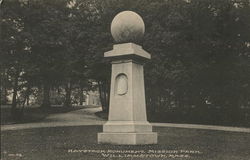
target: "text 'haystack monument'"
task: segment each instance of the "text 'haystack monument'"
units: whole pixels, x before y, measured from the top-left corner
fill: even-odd
[[[113,45],[113,50],[104,53],[104,57],[110,58],[112,62],[112,69],[111,84],[109,113],[108,122],[103,125],[103,132],[98,134],[98,143],[121,144],[127,145],[148,144],[157,144],[157,133],[152,132],[152,125],[147,120],[146,111],[144,82],[143,65],[147,59],[151,59],[150,54],[143,50],[141,46],[134,43],[139,41],[143,37],[145,29],[144,23],[141,17],[137,13],[130,11],[123,11],[116,15],[111,24],[111,32],[113,37],[117,44]]]

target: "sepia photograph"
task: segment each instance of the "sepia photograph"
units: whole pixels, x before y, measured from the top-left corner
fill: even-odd
[[[0,98],[1,120],[1,160],[250,160],[250,0],[0,0]]]

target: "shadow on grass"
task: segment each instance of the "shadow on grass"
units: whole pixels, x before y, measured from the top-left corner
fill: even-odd
[[[19,121],[14,120],[12,116],[11,115],[11,107],[2,107],[1,110],[1,125],[12,124],[19,124],[24,123],[39,122],[45,119],[48,115],[53,114],[66,113],[68,112],[86,108],[95,107],[93,106],[77,106],[67,107],[57,106],[53,106],[50,108],[32,107],[25,107],[24,109],[24,113],[22,119],[18,120]]]
[[[95,115],[103,119],[108,120],[108,113],[103,111],[98,111],[100,112],[96,112]]]

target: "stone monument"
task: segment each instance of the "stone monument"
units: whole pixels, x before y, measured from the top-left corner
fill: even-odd
[[[144,23],[141,17],[137,13],[130,11],[124,11],[116,15],[111,24],[111,32],[114,39],[118,44],[113,45],[113,50],[104,53],[104,57],[110,58],[112,62],[112,69],[111,84],[109,114],[108,121],[103,126],[103,132],[98,134],[98,143],[103,143],[127,145],[152,144],[157,144],[157,133],[152,131],[152,125],[147,120],[146,111],[145,96],[143,66],[144,62],[152,57],[139,45],[134,43],[141,39],[144,33],[145,29]]]

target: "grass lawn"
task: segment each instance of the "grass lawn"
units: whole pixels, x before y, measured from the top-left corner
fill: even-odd
[[[158,145],[130,146],[131,145],[126,146],[97,144],[97,133],[102,131],[102,126],[76,126],[74,127],[62,127],[48,128],[30,129],[11,131],[3,131],[1,134],[1,159],[4,160],[20,159],[35,160],[75,160],[79,159],[86,160],[122,159],[131,160],[143,159],[150,160],[154,159],[161,160],[165,159],[192,160],[250,160],[250,134],[248,133],[229,132],[205,130],[189,129],[172,128],[158,127],[154,128],[154,131],[158,132]],[[148,150],[154,150],[158,151],[160,150],[175,151],[179,153],[175,155],[181,155],[182,150],[191,151],[197,151],[194,153],[184,153],[190,157],[186,158],[175,158],[171,157],[159,158],[148,158],[132,157],[134,158],[105,157],[100,153],[92,153],[99,150],[104,150],[106,153],[108,150],[117,151],[127,150],[142,151],[146,153],[153,152]],[[69,150],[75,150],[79,152],[69,152]],[[78,151],[85,151],[86,153]],[[164,154],[168,156],[171,154]]]

